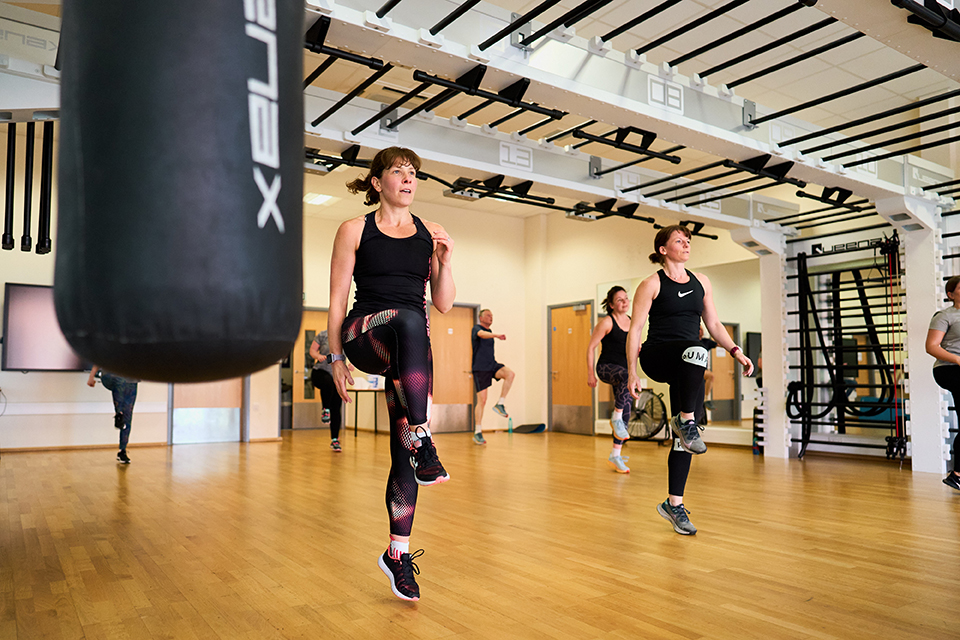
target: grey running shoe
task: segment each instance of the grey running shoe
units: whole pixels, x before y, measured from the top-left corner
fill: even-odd
[[[706,452],[707,448],[700,436],[699,432],[702,428],[693,420],[689,420],[681,422],[679,414],[670,420],[670,426],[673,432],[677,435],[682,448],[692,454],[701,454]]]
[[[697,529],[692,524],[688,517],[689,511],[681,504],[675,507],[669,504],[669,499],[657,505],[657,510],[660,515],[671,523],[677,533],[684,535],[692,535],[697,533]]]
[[[498,403],[492,407],[493,411],[502,417],[508,418],[509,416],[505,408],[502,404]]]
[[[704,408],[709,410],[713,410],[714,408],[714,404],[712,400],[706,400],[704,403]]]
[[[627,440],[630,436],[625,422],[621,419],[611,419],[611,425],[616,438],[622,440]]]
[[[626,474],[630,473],[630,469],[623,463],[630,458],[611,454],[608,459],[608,461],[611,466],[616,472]]]
[[[955,474],[951,472],[943,479],[943,483],[948,486],[956,490],[960,490],[960,478]]]
[[[473,440],[475,444],[480,445],[486,445],[486,440],[481,432],[475,432],[473,436]]]

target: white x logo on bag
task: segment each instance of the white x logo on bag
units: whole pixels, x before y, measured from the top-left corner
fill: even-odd
[[[255,166],[254,171],[255,181],[264,199],[258,213],[258,225],[260,229],[264,228],[269,218],[273,218],[280,233],[284,233],[285,228],[283,219],[277,203],[277,198],[279,194],[281,186],[281,178],[279,174],[275,175],[272,184],[268,186],[265,178],[260,168]]]

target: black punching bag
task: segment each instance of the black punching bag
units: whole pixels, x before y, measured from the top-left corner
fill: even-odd
[[[289,0],[165,0],[161,2],[114,0],[63,0],[59,197],[55,295],[57,315],[66,338],[82,357],[117,374],[154,381],[193,382],[238,376],[262,369],[288,355],[299,328],[302,311],[302,179],[304,127],[302,101],[303,3]]]

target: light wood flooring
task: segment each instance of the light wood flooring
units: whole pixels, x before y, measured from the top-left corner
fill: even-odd
[[[616,475],[605,464],[610,442],[604,438],[559,434],[489,434],[487,447],[473,445],[468,434],[437,435],[438,451],[453,480],[421,490],[411,549],[427,549],[419,560],[422,601],[412,604],[395,599],[375,561],[388,542],[383,492],[390,457],[387,436],[346,434],[343,454],[332,454],[324,431],[299,431],[277,443],[188,445],[131,449],[132,466],[119,466],[108,450],[2,454],[0,464],[0,638],[262,639],[283,638],[443,638],[844,639],[862,638],[931,639],[960,638],[960,496],[931,474],[914,475],[892,462],[809,457],[804,462],[757,458],[748,450],[716,447],[694,460],[686,501],[699,534],[680,537],[654,510],[666,496],[666,448],[650,443],[628,443],[632,474]]]

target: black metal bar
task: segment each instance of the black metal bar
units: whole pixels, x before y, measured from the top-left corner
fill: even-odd
[[[833,357],[834,373],[833,380],[840,381],[844,379],[843,342],[843,332],[841,310],[841,302],[839,292],[834,292],[831,296],[831,306],[829,310],[833,318]],[[845,414],[846,394],[842,393],[838,394],[834,393],[834,399],[837,403],[837,428],[840,433],[845,433],[846,429],[844,412]],[[831,277],[834,288],[839,287],[842,273],[836,273]],[[819,404],[811,402],[810,407]]]
[[[928,191],[935,191],[939,189],[956,185],[960,184],[960,179],[956,179],[932,185],[931,185],[923,190]]]
[[[393,130],[422,111],[426,111],[434,108],[450,100],[461,92],[455,89],[445,89],[439,94],[415,107],[399,118],[390,125]]]
[[[823,197],[801,191],[796,192],[796,196],[801,198],[810,199],[839,208],[845,208],[851,211],[862,212],[863,209],[851,204],[841,203],[836,202]]]
[[[411,99],[415,97],[431,85],[428,83],[421,83],[420,85],[402,96],[397,100],[383,109],[377,114],[373,116],[363,123],[351,131],[352,135],[357,135],[368,127],[381,120],[385,114],[397,109]],[[389,123],[390,128],[394,127],[394,123]]]
[[[486,40],[481,43],[478,47],[480,51],[484,51],[501,39],[535,18],[555,5],[561,0],[545,0],[533,9],[515,20]]]
[[[52,248],[50,233],[51,225],[51,202],[53,163],[54,124],[51,119],[43,123],[42,131],[41,176],[38,221],[38,235],[36,249],[36,253],[43,255],[51,252]]]
[[[845,218],[828,219],[825,221],[818,221],[814,224],[805,224],[809,221],[803,221],[803,226],[796,226],[795,228],[799,230],[832,224],[860,219],[879,215],[875,212],[870,212],[866,213],[860,214]],[[850,212],[842,212],[844,215]]]
[[[953,97],[960,96],[960,88],[916,102],[908,103],[899,107],[893,108],[825,129],[782,141],[777,144],[782,148],[794,144],[859,126],[908,111],[912,111]]]
[[[596,123],[596,120],[590,120],[586,122],[566,130],[558,133],[546,138],[546,142],[552,142],[566,136],[570,135],[577,130]]]
[[[821,54],[855,41],[866,36],[860,32],[855,32],[809,51],[805,52],[781,62],[770,66],[726,84],[728,88],[732,89],[738,86],[784,69],[817,56]]]
[[[958,210],[954,210],[946,212],[942,212],[941,214],[941,218],[946,217],[950,217],[958,215],[960,215],[960,209],[956,209]]]
[[[953,188],[955,189],[945,190],[938,192],[938,195],[945,196],[951,196],[956,193],[960,192],[960,188]]]
[[[335,56],[329,56],[304,80],[303,89],[305,89],[311,85],[320,75],[330,68],[337,59]]]
[[[635,18],[612,30],[606,34],[600,37],[601,41],[607,41],[629,30],[675,5],[679,4],[682,0],[666,0],[655,7]]]
[[[748,2],[750,0],[731,0],[731,1],[697,19],[683,25],[653,41],[643,46],[636,49],[636,53],[641,55],[647,52],[699,27]]]
[[[460,120],[463,120],[494,104],[495,104],[495,100],[488,99],[483,102],[469,109],[456,117]]]
[[[662,178],[643,183],[629,187],[620,192],[625,193],[670,181],[682,177],[721,166],[723,166],[725,161],[721,160],[696,168],[684,171],[679,173],[666,176]]]
[[[601,138],[606,138],[611,135],[615,134],[619,130],[617,127],[613,129],[609,130],[600,135]],[[585,146],[594,140],[583,140],[585,141],[572,145],[572,149],[578,149]],[[576,130],[571,133],[575,137],[581,137],[577,135],[577,130]]]
[[[387,64],[369,77],[349,93],[344,96],[335,104],[326,111],[311,122],[311,126],[316,126],[322,122],[345,105],[351,100],[359,95],[393,68],[392,64]]]
[[[468,0],[441,20],[429,30],[430,34],[434,36],[451,24],[480,2],[480,0]]]
[[[587,133],[581,130],[577,130],[572,133],[574,137],[586,140],[590,142],[595,142],[619,149],[649,156],[670,162],[674,164],[679,164],[682,160],[680,157],[658,152],[639,146],[622,141],[613,140]]]
[[[21,238],[21,251],[28,252],[32,250],[31,223],[34,158],[35,136],[35,124],[32,120],[26,123],[25,163],[24,170],[24,196],[23,234]]]
[[[807,440],[806,443],[811,444],[831,446],[841,446],[878,449],[885,449],[887,448],[885,444],[871,444],[848,442],[836,442],[812,440]],[[792,442],[802,442],[802,439],[792,438]],[[791,420],[791,422],[797,422],[795,421]]]
[[[532,125],[517,132],[521,135],[526,135],[531,132],[538,128],[555,121],[555,119],[548,116],[539,122]]]
[[[960,107],[958,107],[939,111],[931,114],[858,134],[846,137],[842,139],[830,141],[816,146],[801,150],[801,153],[806,154],[813,153],[878,135],[884,134],[945,116],[960,112]]]
[[[323,44],[330,22],[330,18],[322,15],[307,32],[305,36],[304,47],[314,53],[322,54],[356,63],[375,70],[381,69],[386,64],[381,60],[334,48]]]
[[[510,120],[511,119],[524,113],[528,110],[522,107],[494,121],[489,124],[490,127],[496,127]]]
[[[764,221],[769,222],[774,222],[779,223],[785,220],[802,217],[819,213],[836,210],[844,207],[840,205],[834,205],[805,212],[801,212],[775,218],[769,218]],[[867,198],[848,203],[852,206],[855,205],[869,203]],[[863,208],[866,210],[873,208],[873,206]]]
[[[843,167],[848,168],[893,157],[904,155],[914,152],[937,147],[952,143],[960,140],[960,135],[937,141],[914,146],[906,149],[887,153],[872,157],[865,158],[852,162],[843,164]]]
[[[815,32],[838,21],[834,18],[828,18],[767,44],[747,52],[720,64],[714,66],[699,74],[700,76],[705,78],[711,74],[721,71],[758,56],[805,36]]]
[[[753,124],[758,125],[770,120],[797,112],[854,94],[882,84],[926,69],[926,65],[918,64],[854,86],[777,112],[752,120]],[[860,36],[865,35],[858,32]]]
[[[892,226],[890,223],[883,223],[859,228],[828,233],[815,236],[810,236],[802,238],[796,238],[785,241],[790,244],[829,237],[844,234],[853,233],[861,231],[871,230],[883,228],[888,228]]]
[[[692,51],[669,62],[670,66],[675,67],[706,52],[733,41],[766,25],[783,18],[809,5],[800,3],[787,7],[747,25],[742,28],[714,40]]]
[[[960,123],[949,123],[920,133],[913,133],[882,141],[861,148],[840,152],[823,157],[823,161],[830,161],[845,157],[859,153],[871,151],[889,145],[894,145],[921,137],[938,133],[950,130],[960,125]]]
[[[604,170],[598,171],[592,175],[597,177],[608,174],[619,170],[655,159],[652,157],[644,157],[620,164]],[[687,147],[682,145],[678,145],[665,150],[661,153],[670,154],[682,150]],[[637,187],[630,187],[629,190],[633,190]],[[620,192],[624,193],[626,190]]]
[[[727,159],[724,163],[725,166],[777,181],[778,183],[789,184],[802,188],[806,187],[806,182],[795,178],[790,178],[785,175],[794,166],[794,162],[784,163],[764,168],[756,168],[761,165],[752,166],[746,160],[742,163]],[[758,159],[765,163],[765,159],[770,156],[759,156]],[[774,172],[774,169],[779,169],[780,172]]]
[[[945,8],[938,11],[931,10],[925,4],[902,0],[891,0],[891,3],[895,6],[909,11],[922,21],[934,34],[940,32],[953,39],[960,41],[960,25],[952,21],[944,14]]]
[[[15,245],[13,233],[14,217],[14,195],[15,185],[16,135],[17,123],[11,122],[7,127],[6,169],[5,194],[4,225],[1,245],[3,250],[12,250]]]
[[[376,11],[376,16],[381,19],[385,17],[401,0],[388,0],[381,8]]]
[[[704,204],[741,195],[766,189],[781,185],[783,183],[774,181],[768,184],[757,186],[727,194],[723,194],[709,198],[701,200],[695,203],[689,203],[692,204]]]
[[[678,185],[674,185],[641,195],[645,197],[654,197],[661,194],[688,188],[741,173],[738,169],[729,171],[709,176]],[[715,190],[723,187],[714,187],[710,190]],[[717,165],[722,166],[723,160]]]
[[[701,195],[715,192],[721,189],[737,186],[762,179],[760,176],[751,176],[742,180],[732,182],[725,185],[713,186],[709,188],[687,194],[674,196],[670,198],[664,199],[664,202],[673,202],[679,200],[687,199]]]
[[[824,215],[795,221],[790,225],[805,224],[822,220],[826,220],[856,213],[848,210],[839,210]],[[865,207],[861,210],[863,213],[859,215],[875,215],[874,206]]]
[[[613,0],[586,0],[575,7],[571,9],[558,18],[548,23],[543,27],[520,42],[521,46],[527,46],[562,25],[568,27],[605,5],[610,3]]]
[[[536,113],[553,117],[559,119],[566,115],[565,112],[544,107],[534,103],[513,100],[495,93],[478,88],[467,91],[462,84],[417,70],[413,74],[414,80],[420,82],[430,82],[447,88],[465,92],[486,99],[516,107],[523,107],[527,110]]]

